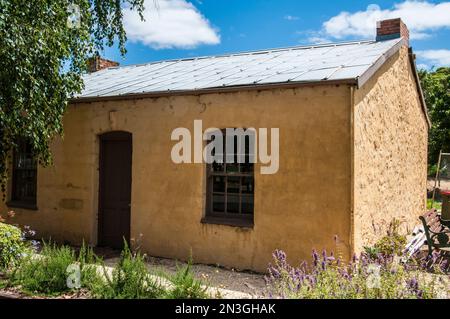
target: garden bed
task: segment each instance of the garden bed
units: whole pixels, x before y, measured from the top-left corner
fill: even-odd
[[[127,247],[120,252],[83,246],[77,248],[52,244],[44,244],[42,249],[37,250],[26,242],[17,229],[4,226],[0,244],[13,249],[2,249],[0,275],[0,299],[42,299],[46,298],[65,299],[177,299],[222,298],[245,299],[249,298],[340,299],[364,298],[387,299],[422,298],[448,298],[450,283],[448,275],[449,264],[445,256],[435,252],[431,258],[417,254],[407,264],[399,261],[407,239],[398,233],[398,223],[394,223],[390,232],[372,247],[366,247],[365,251],[348,262],[330,253],[313,251],[311,264],[290,265],[285,253],[279,250],[273,252],[274,261],[268,268],[268,276],[214,266],[178,262],[170,259],[149,257]]]

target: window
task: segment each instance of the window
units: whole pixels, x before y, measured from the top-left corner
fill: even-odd
[[[237,136],[230,136],[226,137],[225,131],[221,131],[223,154],[215,154],[215,149],[212,153],[215,159],[222,158],[222,161],[215,161],[211,164],[207,164],[207,207],[204,221],[213,223],[224,224],[235,226],[253,226],[254,202],[254,165],[249,153],[250,143],[250,136],[246,136],[242,140],[245,145],[244,149],[239,145]],[[234,142],[234,152],[227,152],[227,143]],[[210,138],[210,143],[215,140],[217,136]],[[238,148],[244,150],[244,154],[238,152]]]
[[[12,206],[16,205],[20,207],[34,207],[36,203],[37,175],[37,167],[35,159],[33,158],[30,144],[25,142],[19,142],[18,148],[14,154],[13,159],[12,184],[11,205]]]

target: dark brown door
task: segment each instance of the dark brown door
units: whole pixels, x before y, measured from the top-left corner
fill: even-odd
[[[131,195],[131,178],[132,156],[132,134],[124,132],[110,132],[100,136],[100,140],[99,201],[98,240],[100,246],[106,246],[119,249],[123,247],[124,239],[129,243],[130,237],[130,217]]]

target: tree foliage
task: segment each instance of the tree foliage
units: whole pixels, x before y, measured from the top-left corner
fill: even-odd
[[[427,106],[432,125],[429,134],[429,163],[432,164],[438,163],[437,162],[441,148],[445,152],[450,152],[450,68],[443,67],[430,72],[423,70],[419,72]]]
[[[0,177],[3,192],[7,173],[7,158],[17,147],[17,140],[24,139],[30,143],[35,158],[42,166],[51,163],[51,156],[49,145],[54,136],[63,132],[62,119],[70,98],[81,91],[83,86],[82,75],[85,71],[87,59],[103,48],[118,43],[121,53],[125,54],[126,33],[123,26],[123,10],[137,10],[141,16],[144,9],[144,0],[43,0],[36,1],[19,0],[0,0]]]

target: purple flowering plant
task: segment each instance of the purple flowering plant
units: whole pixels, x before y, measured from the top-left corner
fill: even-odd
[[[320,252],[313,250],[311,263],[302,262],[299,266],[293,266],[288,263],[286,252],[277,249],[273,254],[273,263],[269,265],[266,279],[269,295],[278,298],[301,299],[423,299],[447,297],[447,286],[440,277],[431,273],[444,271],[442,259],[437,252],[433,258],[419,256],[407,263],[402,263],[400,258],[394,254],[389,255],[380,253],[376,254],[364,252],[359,255],[352,256],[348,261],[324,250]]]

